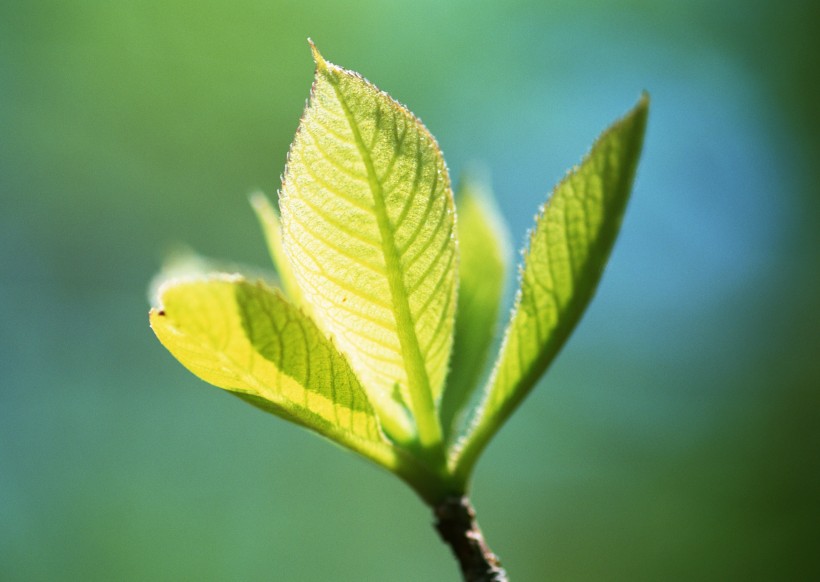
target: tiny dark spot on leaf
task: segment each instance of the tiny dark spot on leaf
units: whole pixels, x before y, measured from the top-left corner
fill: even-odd
[[[157,313],[158,316],[164,316],[166,315],[164,310],[159,310]]]

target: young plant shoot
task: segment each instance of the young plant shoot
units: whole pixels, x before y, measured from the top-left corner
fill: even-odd
[[[281,282],[278,289],[231,273],[167,279],[161,286],[149,323],[162,344],[192,373],[264,410],[312,430],[365,457],[401,478],[435,511],[437,530],[454,551],[466,580],[506,580],[506,574],[482,538],[467,496],[471,475],[481,452],[546,371],[590,303],[618,232],[640,154],[648,110],[647,96],[599,137],[586,157],[560,182],[536,217],[519,272],[519,289],[486,385],[478,384],[494,338],[507,265],[507,235],[484,184],[466,180],[458,190],[458,219],[447,167],[434,137],[408,109],[355,73],[329,63],[311,43],[316,69],[310,98],[289,153],[276,210],[262,194],[252,199]]]

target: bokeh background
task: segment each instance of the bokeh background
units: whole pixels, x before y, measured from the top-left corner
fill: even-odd
[[[518,247],[548,191],[604,127],[648,89],[653,100],[645,152],[622,234],[595,301],[548,376],[488,449],[474,480],[474,501],[492,548],[502,556],[513,580],[818,580],[820,467],[820,221],[820,39],[816,1],[654,0],[263,1],[205,2],[171,0],[89,1],[3,0],[0,11],[0,580],[456,580],[456,565],[431,528],[429,512],[398,480],[321,440],[201,383],[167,355],[148,329],[146,288],[167,250],[183,242],[206,255],[265,267],[269,262],[246,196],[257,187],[273,194],[311,82],[312,64],[306,38],[311,35],[328,59],[359,71],[414,110],[439,139],[454,177],[476,160],[490,168],[499,203]]]

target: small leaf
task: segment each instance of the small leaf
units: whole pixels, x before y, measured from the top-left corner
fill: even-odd
[[[488,187],[476,177],[468,176],[461,183],[456,199],[458,214],[457,228],[460,258],[459,271],[459,295],[456,313],[454,345],[447,385],[440,404],[440,415],[443,429],[449,440],[456,436],[460,417],[474,392],[483,373],[496,328],[509,257],[509,235]]]
[[[161,343],[188,369],[206,382],[227,390],[267,411],[313,430],[393,470],[399,462],[391,445],[382,434],[377,417],[357,379],[344,358],[309,318],[279,295],[260,284],[252,284],[238,277],[222,276],[205,280],[193,280],[167,284],[160,292],[161,307],[150,312],[151,326]]]
[[[564,178],[539,216],[526,253],[515,307],[485,397],[470,431],[456,452],[454,470],[462,481],[466,481],[481,450],[533,387],[555,357],[577,323],[593,295],[618,232],[640,154],[648,110],[648,98],[645,94],[633,110],[607,130],[597,141],[582,163]]]
[[[316,321],[334,338],[360,378],[391,437],[401,441],[417,439],[423,449],[436,449],[442,440],[435,404],[442,390],[451,348],[457,283],[453,203],[447,169],[434,138],[408,110],[356,74],[326,62],[314,47],[317,68],[311,95],[289,155],[280,198],[284,247],[299,285]],[[405,420],[408,406],[416,422],[397,432],[393,429]],[[393,398],[396,383],[403,403]]]
[[[290,267],[290,263],[285,255],[282,243],[282,232],[280,220],[277,211],[262,192],[257,192],[251,196],[251,203],[265,236],[270,255],[280,279],[283,290],[290,300],[297,305],[305,307],[301,292]]]

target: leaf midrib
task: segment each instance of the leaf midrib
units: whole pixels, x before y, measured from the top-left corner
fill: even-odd
[[[410,308],[409,299],[402,275],[401,261],[386,207],[384,191],[378,176],[369,150],[362,137],[355,119],[338,85],[338,81],[330,70],[326,70],[326,76],[338,100],[354,138],[355,144],[366,169],[368,185],[374,200],[374,211],[379,229],[386,270],[392,301],[393,312],[396,319],[397,332],[408,379],[413,415],[416,420],[419,441],[423,449],[433,451],[440,451],[442,447],[442,433],[435,410],[430,383]]]

